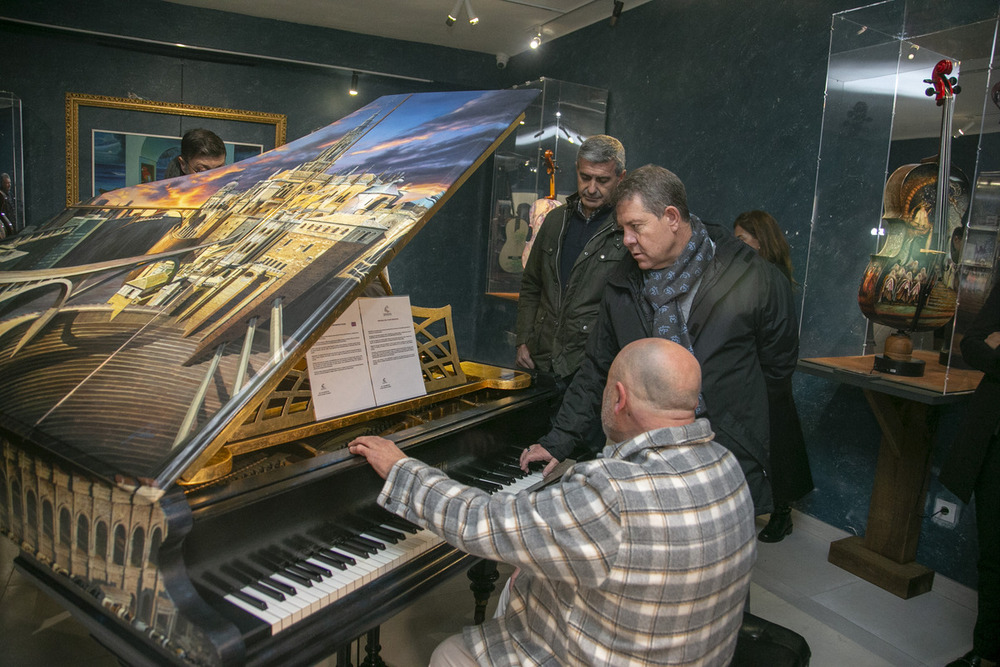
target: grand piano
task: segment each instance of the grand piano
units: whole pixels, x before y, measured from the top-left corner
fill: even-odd
[[[389,290],[384,271],[390,260],[510,132],[537,90],[416,94],[384,97],[324,129],[250,160],[199,175],[122,188],[68,209],[37,231],[8,238],[0,250],[0,531],[21,548],[14,566],[69,609],[101,643],[128,664],[226,665],[312,664],[375,627],[427,590],[474,562],[435,536],[384,512],[374,502],[382,481],[345,447],[359,433],[391,436],[406,452],[491,491],[504,492],[535,484],[514,465],[518,449],[547,430],[554,391],[515,371],[460,360],[447,309],[412,309],[426,395],[360,412],[316,420],[305,356],[322,334],[360,294]]]

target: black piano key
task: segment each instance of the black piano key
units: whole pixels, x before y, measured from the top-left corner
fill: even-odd
[[[297,555],[289,552],[278,547],[272,547],[273,553],[282,558],[283,562],[288,563],[288,566],[297,568],[309,574],[314,581],[321,582],[323,577],[330,577],[332,573],[328,570],[319,566],[305,562],[309,554],[301,553]]]
[[[251,553],[249,557],[273,572],[304,586],[308,587],[312,587],[311,577],[307,575],[299,573],[277,562],[260,552]]]
[[[294,564],[295,566],[312,572],[316,575],[322,578],[332,576],[332,572],[330,570],[315,564],[306,562],[303,560]]]
[[[481,474],[482,478],[499,484],[505,486],[512,484],[515,480],[508,476],[495,472],[485,472]]]
[[[397,531],[373,524],[365,528],[364,532],[368,533],[374,536],[385,540],[390,543],[395,544],[405,539],[405,535]]]
[[[472,465],[462,469],[468,475],[505,485],[512,483],[513,479],[499,470],[480,465]]]
[[[517,478],[525,478],[529,473],[524,472],[520,467],[518,463],[514,462],[511,463],[505,462],[499,465],[498,468],[502,473],[510,475]]]
[[[329,551],[328,550],[319,549],[312,554],[312,557],[340,570],[346,570],[349,565],[356,564],[354,560]]]
[[[243,592],[231,585],[220,577],[210,572],[203,573],[204,580],[224,594],[229,594],[258,609],[264,611],[268,609],[267,603],[261,600]]]
[[[322,575],[308,568],[304,567],[294,555],[276,546],[270,546],[266,550],[280,566],[282,566],[285,572],[293,572],[314,582],[318,583],[322,581]]]
[[[365,537],[361,535],[351,537],[363,545],[368,546],[376,550],[370,553],[375,553],[386,548],[385,543]]]
[[[268,586],[252,578],[229,565],[222,565],[220,569],[228,576],[232,579],[241,583],[245,586],[249,586],[259,592],[278,601],[283,601],[286,599],[283,593]]]
[[[235,560],[232,564],[248,575],[274,589],[282,592],[285,594],[293,596],[297,594],[297,590],[292,586],[276,580],[266,574],[239,560]]]
[[[501,486],[497,484],[483,480],[458,472],[451,472],[450,475],[455,480],[470,486],[492,493],[501,490]]]
[[[413,523],[395,515],[389,515],[385,516],[382,522],[403,531],[414,535],[420,531],[420,527]]]
[[[285,564],[282,574],[288,574],[295,573],[311,582],[322,582],[322,575],[304,566],[304,564],[296,563]]]
[[[250,581],[247,585],[259,592],[277,601],[285,601],[286,597],[282,592],[275,590],[264,584],[256,581]]]
[[[358,557],[367,559],[369,557],[369,553],[367,549],[362,547],[357,546],[352,543],[345,540],[341,540],[331,544],[331,548],[337,549],[351,554]]]
[[[294,535],[287,538],[283,541],[286,546],[297,555],[300,560],[311,557],[315,554],[320,545],[302,535]]]
[[[352,532],[339,525],[334,524],[329,521],[320,526],[313,528],[308,531],[310,535],[324,545],[331,545],[344,538],[349,536]]]
[[[357,561],[352,557],[327,549],[321,549],[319,552],[330,558],[337,560],[340,559],[346,565],[351,566],[355,565]]]
[[[346,570],[348,566],[357,564],[353,558],[330,551],[320,544],[313,541],[303,536],[294,536],[294,543],[309,557],[318,559],[340,570]]]
[[[344,545],[350,545],[364,552],[366,556],[378,554],[378,549],[372,545],[362,540],[353,536],[347,538],[339,544]]]
[[[251,605],[258,609],[264,611],[268,608],[267,603],[244,592],[236,589],[233,589],[230,594],[246,603]]]

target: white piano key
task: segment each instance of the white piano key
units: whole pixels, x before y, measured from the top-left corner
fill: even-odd
[[[395,543],[367,532],[360,533],[360,537],[386,546],[367,557],[359,556],[335,544],[323,545],[325,549],[355,561],[355,565],[345,564],[344,571],[315,557],[304,558],[303,562],[328,570],[331,574],[321,576],[321,582],[312,581],[312,586],[306,586],[289,578],[280,572],[270,572],[266,575],[295,588],[296,595],[285,593],[286,600],[280,602],[264,596],[269,609],[262,611],[231,595],[226,595],[227,600],[270,625],[274,634],[336,602],[344,597],[442,543],[442,539],[429,530],[420,529],[415,533],[406,532],[390,524],[380,524],[385,528],[402,534],[403,539]],[[539,471],[514,480],[500,489],[497,493],[517,493],[541,484],[544,480]],[[258,599],[263,595],[248,586],[242,590]]]
[[[312,592],[312,588],[305,586],[300,583],[288,578],[278,571],[270,575],[275,579],[289,585],[295,586],[297,592],[295,596],[289,596],[301,606],[300,611],[293,615],[293,623],[315,612],[319,607],[317,603],[320,597]]]
[[[504,487],[499,493],[517,493],[525,489],[528,489],[544,481],[544,478],[541,472],[534,472],[523,478],[517,479],[514,483]]]

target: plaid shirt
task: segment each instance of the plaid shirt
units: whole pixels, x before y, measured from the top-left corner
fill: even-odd
[[[481,665],[726,665],[732,657],[756,554],[754,510],[746,482],[735,457],[715,441],[708,420],[700,419],[689,425],[651,431],[625,442],[605,447],[601,458],[573,465],[559,482],[533,493],[491,495],[451,480],[439,470],[408,457],[392,468],[378,500],[385,508],[438,533],[452,545],[471,554],[520,566],[505,617],[464,629],[465,643]]]

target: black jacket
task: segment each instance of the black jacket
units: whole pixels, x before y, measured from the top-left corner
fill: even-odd
[[[582,362],[586,340],[593,329],[605,284],[621,260],[629,254],[622,242],[623,233],[615,223],[614,208],[593,220],[596,230],[575,261],[565,290],[560,282],[559,271],[563,243],[570,218],[574,213],[579,197],[574,193],[567,203],[549,212],[539,230],[521,279],[516,328],[516,345],[526,344],[538,370],[554,373],[563,378],[571,376]]]
[[[992,333],[1000,330],[1000,282],[992,288],[984,305],[960,342],[963,360],[975,369],[983,371],[984,376],[965,409],[965,417],[943,465],[939,477],[940,482],[966,503],[970,501],[992,438],[1000,423],[1000,348],[992,349],[984,340]]]
[[[716,439],[738,457],[746,476],[759,514],[772,510],[768,452],[769,432],[768,390],[787,387],[797,362],[798,338],[794,305],[785,276],[721,226],[705,223],[716,248],[714,258],[698,285],[687,323],[696,357],[702,366],[703,396]],[[608,368],[620,349],[634,340],[652,336],[653,310],[641,293],[642,273],[631,256],[622,261],[605,289],[596,326],[587,344],[586,357],[565,396],[550,432],[539,441],[557,460],[567,457],[577,445],[597,441],[600,433],[600,404]]]

